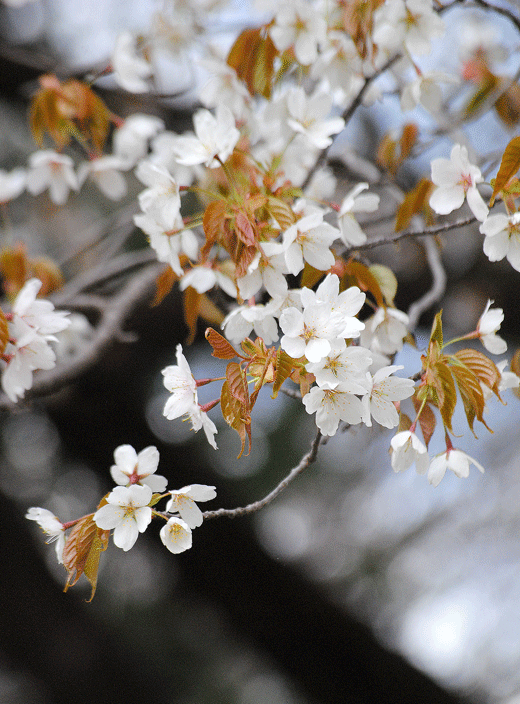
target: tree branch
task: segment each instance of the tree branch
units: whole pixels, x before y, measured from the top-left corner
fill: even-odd
[[[440,300],[444,294],[446,288],[447,276],[443,266],[440,251],[437,243],[429,238],[425,238],[423,242],[427,259],[433,278],[432,286],[425,294],[411,305],[408,311],[409,322],[408,327],[410,331],[414,330],[418,323],[422,313]]]
[[[316,459],[322,436],[319,429],[308,453],[305,454],[297,466],[295,466],[283,480],[266,496],[262,499],[242,507],[238,507],[234,509],[220,509],[213,511],[207,511],[203,513],[204,519],[223,517],[233,518],[253,513],[263,508],[272,502],[296,477]]]
[[[368,250],[376,247],[393,243],[409,237],[424,236],[431,236],[443,233],[469,225],[478,221],[473,215],[468,217],[451,223],[446,223],[439,225],[428,227],[421,230],[407,230],[400,232],[395,232],[390,235],[369,241],[361,245],[352,248],[348,251]]]

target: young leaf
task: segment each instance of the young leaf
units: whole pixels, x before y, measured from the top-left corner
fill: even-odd
[[[489,387],[500,400],[499,385],[501,378],[500,372],[494,362],[481,352],[474,349],[469,348],[460,350],[450,357],[450,359],[454,358],[466,366],[477,378],[482,383]],[[452,371],[455,371],[457,365],[453,365]]]
[[[294,359],[288,355],[285,351],[279,348],[276,358],[276,368],[273,388],[272,399],[276,398],[281,387],[285,380],[290,377],[294,369]]]
[[[226,380],[228,384],[229,390],[233,397],[239,401],[243,406],[248,408],[249,404],[249,394],[246,376],[240,365],[235,362],[230,362],[226,368]]]
[[[9,337],[8,325],[7,320],[4,313],[0,307],[0,356],[4,353]]]
[[[212,356],[221,359],[232,359],[239,355],[229,342],[225,338],[212,328],[211,327],[206,329],[205,336],[207,340],[213,349]]]
[[[295,217],[293,212],[289,205],[282,199],[270,196],[267,203],[267,210],[271,216],[275,219],[278,224],[283,231],[289,228],[295,221]]]
[[[110,531],[98,528],[93,519],[93,513],[83,518],[74,526],[64,547],[63,556],[63,563],[68,573],[68,578],[64,590],[67,591],[70,586],[74,586],[82,574],[86,576],[92,587],[90,602],[94,596],[96,588],[100,554],[107,548]]]
[[[222,199],[210,202],[204,213],[203,220],[203,229],[207,240],[201,250],[201,262],[206,259],[212,247],[218,239],[219,236],[223,233],[225,221],[225,216],[227,208],[227,202]]]
[[[455,382],[448,366],[442,361],[438,361],[432,369],[432,377],[433,387],[436,392],[439,410],[443,421],[447,429],[453,432],[451,424],[457,398]]]
[[[251,450],[251,422],[249,413],[245,411],[243,404],[232,394],[227,380],[222,384],[221,395],[221,409],[224,419],[229,426],[237,432],[241,440],[241,449],[238,458],[240,458],[245,448],[246,437],[248,437],[249,443],[249,450],[248,455]]]
[[[156,291],[155,296],[151,304],[152,307],[159,305],[170,292],[174,284],[179,279],[169,264],[158,276],[156,282]]]
[[[430,342],[437,342],[441,350],[443,346],[442,316],[442,309],[436,315],[433,322],[431,334],[430,338]]]
[[[490,202],[490,207],[492,206],[496,197],[502,190],[510,179],[514,176],[520,168],[520,135],[512,139],[507,145],[502,158],[501,163],[494,185],[493,191]]]
[[[376,264],[370,266],[368,270],[371,275],[375,278],[379,285],[380,289],[385,301],[388,306],[393,306],[393,302],[397,291],[397,287],[398,283],[395,275],[390,268],[389,268],[384,265]]]
[[[426,447],[428,448],[430,440],[436,428],[436,417],[431,407],[426,403],[422,408],[418,421],[421,429]],[[423,403],[414,395],[412,399],[416,412],[419,412]]]
[[[462,364],[451,364],[450,368],[455,379],[462,399],[469,427],[474,434],[473,426],[475,417],[490,430],[484,420],[483,414],[485,406],[485,401],[482,388],[477,377],[469,368]]]
[[[383,295],[377,278],[366,265],[350,259],[345,268],[345,273],[346,273],[354,278],[358,286],[362,291],[371,293],[374,297],[378,306],[380,307],[384,305]]]
[[[394,228],[396,232],[406,229],[410,224],[412,217],[417,214],[424,213],[427,217],[431,211],[429,204],[429,196],[433,188],[432,182],[426,178],[422,178],[416,186],[406,194],[404,199],[397,210],[395,226]]]

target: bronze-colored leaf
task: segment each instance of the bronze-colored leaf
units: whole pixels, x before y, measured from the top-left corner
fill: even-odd
[[[430,342],[437,342],[441,350],[443,346],[442,314],[442,310],[436,314],[433,322],[432,329],[430,337]]]
[[[374,264],[369,267],[368,272],[374,277],[378,283],[382,294],[385,301],[388,306],[393,306],[393,303],[397,290],[398,283],[395,275],[389,267],[379,264]]]
[[[226,366],[226,378],[230,392],[234,398],[238,400],[244,407],[248,407],[249,403],[249,394],[247,380],[245,373],[239,363],[231,362]]]
[[[449,357],[454,358],[470,369],[480,382],[484,384],[501,400],[499,390],[499,385],[501,378],[500,372],[494,362],[481,352],[471,348],[467,348],[459,351]],[[453,369],[457,368],[454,365]]]
[[[267,209],[269,213],[276,221],[282,230],[283,232],[295,223],[296,219],[294,213],[288,204],[283,200],[273,196],[269,196],[267,204]]]
[[[275,367],[275,376],[273,386],[272,399],[276,398],[281,387],[287,378],[289,378],[294,370],[295,366],[294,364],[295,360],[286,353],[283,349],[279,348],[276,358]]]
[[[437,395],[439,409],[443,421],[446,428],[452,432],[452,418],[456,406],[457,396],[455,383],[449,367],[441,361],[436,363],[432,369],[432,382]]]
[[[384,301],[382,291],[377,278],[366,265],[350,259],[345,268],[345,272],[351,276],[353,276],[358,286],[362,291],[371,293],[375,299],[378,306],[384,306]]]
[[[64,590],[67,591],[70,586],[74,586],[82,574],[85,574],[91,585],[92,589],[90,601],[93,597],[96,589],[100,553],[106,549],[110,532],[98,528],[93,519],[93,513],[81,519],[73,528],[65,544],[63,554],[63,563],[68,573],[68,578]]]
[[[483,415],[485,405],[485,401],[482,388],[477,377],[472,371],[462,364],[452,364],[450,367],[460,392],[469,427],[474,434],[473,424],[475,418],[481,422],[492,432],[485,422]]]
[[[421,401],[414,395],[412,399],[417,414],[420,410],[420,415],[418,419],[426,446],[428,449],[429,443],[436,427],[436,417],[431,407],[426,402],[423,406]]]
[[[170,266],[167,266],[158,276],[156,280],[156,291],[155,296],[151,304],[152,307],[159,305],[170,292],[172,289],[174,284],[179,278]]]
[[[510,179],[515,176],[520,167],[520,136],[513,138],[507,145],[502,158],[500,166],[494,185],[493,191],[490,202],[490,207],[492,206],[496,197],[507,184]]]
[[[203,225],[206,241],[201,250],[201,262],[206,259],[212,247],[224,230],[225,216],[228,205],[225,200],[221,199],[210,202],[204,213],[203,220]]]
[[[237,352],[227,340],[219,333],[210,327],[205,330],[205,337],[213,349],[212,356],[221,359],[232,359],[239,356]]]
[[[413,216],[422,213],[431,211],[429,204],[429,197],[433,187],[432,182],[426,178],[422,178],[415,187],[406,194],[404,199],[397,210],[395,226],[394,228],[396,232],[406,229],[409,226]]]
[[[251,422],[249,413],[245,410],[243,404],[232,394],[227,380],[222,384],[221,395],[221,409],[224,419],[229,426],[237,432],[241,440],[241,449],[238,458],[240,458],[245,448],[246,436],[249,440],[249,453],[251,449]]]
[[[0,355],[2,355],[6,348],[9,337],[8,323],[2,308],[0,308]]]
[[[189,345],[192,344],[195,339],[197,328],[197,323],[199,316],[201,294],[196,291],[193,287],[189,286],[185,290],[183,294],[183,306],[184,318],[189,330],[189,334],[185,344]]]

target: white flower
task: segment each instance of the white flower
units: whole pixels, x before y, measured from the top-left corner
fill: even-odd
[[[132,485],[137,484],[147,486],[154,492],[162,493],[166,490],[167,480],[164,476],[155,475],[159,461],[159,453],[156,447],[152,446],[147,447],[137,454],[134,448],[129,445],[121,445],[114,452],[114,458],[115,464],[111,466],[110,471],[112,478],[116,484],[123,485]]]
[[[396,371],[403,368],[402,366],[389,366],[378,370],[372,379],[368,373],[368,379],[371,383],[371,388],[362,400],[364,411],[363,421],[369,428],[372,424],[371,417],[382,426],[389,428],[396,427],[399,423],[399,415],[393,403],[408,398],[414,393],[414,383],[411,379],[389,376]]]
[[[317,363],[306,363],[306,370],[314,374],[318,385],[323,387],[326,383],[330,388],[334,388],[341,384],[346,391],[353,394],[366,394],[370,387],[366,374],[372,361],[372,357],[367,349],[355,346],[346,346],[344,340],[331,343],[331,352]]]
[[[486,349],[493,354],[503,354],[507,349],[507,342],[500,337],[496,333],[499,329],[504,318],[503,310],[501,308],[489,309],[493,302],[489,299],[486,307],[477,324],[477,330],[479,338]]]
[[[162,542],[169,551],[175,554],[183,552],[191,548],[192,544],[192,533],[190,528],[184,520],[175,517],[171,517],[166,524],[160,529],[160,537]]]
[[[70,324],[67,328],[60,333],[57,344],[53,346],[58,360],[70,360],[76,357],[90,345],[94,334],[94,330],[87,317],[80,313],[72,313],[67,319]]]
[[[211,77],[199,92],[199,97],[201,101],[206,107],[211,108],[217,107],[221,103],[227,106],[237,119],[244,118],[247,112],[247,107],[251,100],[251,97],[244,83],[238,79],[236,71],[223,60],[215,59],[207,59],[199,61],[200,65],[214,75]]]
[[[360,333],[364,328],[364,324],[355,317],[365,303],[366,295],[356,286],[352,286],[339,294],[339,277],[335,274],[328,274],[319,286],[315,292],[307,288],[303,288],[301,292],[301,301],[303,308],[325,302],[330,308],[331,313],[339,314],[343,322],[343,330],[337,337],[351,339],[359,337]]]
[[[26,171],[20,167],[8,172],[0,168],[0,203],[5,203],[19,196],[24,191],[26,184]]]
[[[126,551],[133,547],[139,534],[145,531],[152,519],[152,510],[148,505],[152,498],[152,489],[147,486],[134,485],[129,487],[117,486],[107,497],[107,503],[97,510],[93,518],[97,526],[104,530],[115,529],[113,536],[115,545]]]
[[[373,40],[379,49],[391,53],[402,50],[403,45],[408,52],[419,55],[430,53],[430,39],[442,36],[445,30],[444,23],[438,14],[433,10],[431,0],[386,0],[374,13],[374,20]]]
[[[278,327],[276,319],[279,309],[279,303],[271,300],[267,305],[259,304],[252,306],[246,305],[236,308],[229,313],[224,320],[221,327],[224,331],[227,338],[236,344],[240,343],[254,331],[255,335],[262,338],[267,345],[270,345],[278,339]]]
[[[39,369],[51,370],[55,365],[56,356],[45,338],[19,318],[15,318],[9,325],[9,333],[12,341],[7,344],[3,357],[7,361],[7,365],[2,374],[1,384],[4,391],[13,402],[24,396],[26,390],[32,388],[32,371]]]
[[[196,484],[182,487],[180,490],[170,492],[171,498],[166,507],[166,511],[172,513],[178,513],[190,528],[193,529],[202,525],[203,519],[202,513],[195,502],[202,502],[214,499],[216,496],[215,486],[211,486]]]
[[[114,77],[117,83],[127,91],[135,93],[140,93],[148,91],[149,86],[146,80],[152,75],[152,69],[149,63],[141,56],[137,52],[137,42],[135,37],[130,32],[126,31],[118,35],[111,61],[114,72]]]
[[[46,509],[38,507],[30,507],[25,517],[30,520],[36,521],[42,529],[49,537],[46,543],[57,542],[55,547],[58,563],[62,565],[63,559],[63,551],[65,544],[65,530],[64,526],[52,512]]]
[[[380,199],[378,195],[374,194],[369,194],[359,195],[365,190],[369,188],[368,183],[360,183],[348,193],[342,201],[338,215],[338,223],[340,228],[342,241],[348,246],[360,246],[366,242],[367,237],[359,225],[354,215],[355,212],[372,212],[378,209]]]
[[[479,229],[481,233],[485,235],[485,239],[483,245],[484,252],[490,261],[499,261],[506,257],[510,264],[516,271],[520,271],[520,213],[516,212],[509,216],[502,214],[491,215],[483,222]]]
[[[195,289],[198,293],[204,293],[211,289],[217,285],[229,296],[235,298],[237,297],[237,290],[235,285],[231,278],[223,273],[219,269],[209,266],[201,265],[199,266],[193,266],[182,278],[179,285],[180,290],[183,291],[190,286]]]
[[[58,205],[63,205],[66,201],[70,190],[78,191],[80,186],[78,179],[74,170],[74,162],[69,156],[58,153],[52,150],[40,150],[30,155],[28,164],[27,183],[27,189],[31,194],[36,195],[48,188],[51,200]]]
[[[217,431],[216,427],[206,414],[201,408],[198,402],[197,385],[187,361],[182,352],[182,345],[178,344],[176,350],[177,365],[171,365],[162,370],[164,385],[172,394],[165,404],[163,414],[169,421],[184,415],[188,416],[192,424],[192,428],[196,431],[203,427],[209,443],[217,450],[217,446],[214,437]]]
[[[427,71],[422,73],[413,81],[407,84],[404,88],[401,95],[401,109],[404,111],[413,110],[419,103],[430,112],[434,114],[438,113],[441,107],[442,101],[442,91],[439,85],[440,82],[446,83],[454,85],[459,83],[460,79],[456,76],[437,71]]]
[[[302,399],[308,414],[316,413],[316,425],[324,435],[332,436],[336,433],[340,420],[352,424],[357,424],[361,422],[363,414],[363,409],[360,399],[346,390],[348,386],[339,384],[333,388],[327,383],[320,387],[315,386]]]
[[[270,35],[277,49],[282,52],[290,47],[294,47],[294,53],[298,61],[305,66],[311,64],[316,60],[318,53],[318,44],[325,40],[327,27],[325,19],[319,14],[313,6],[302,1],[298,2],[285,3],[276,13],[274,26],[270,28]]]
[[[324,212],[319,208],[307,206],[304,201],[300,201],[295,208],[295,212],[303,212],[302,217],[284,232],[282,243],[270,242],[262,243],[262,249],[268,257],[284,253],[287,267],[291,274],[296,275],[304,268],[304,260],[317,269],[325,271],[334,265],[335,259],[330,247],[339,234],[338,230],[329,224],[323,221]]]
[[[26,282],[18,294],[13,305],[13,315],[23,319],[26,324],[33,328],[47,339],[54,339],[53,334],[63,330],[69,326],[70,322],[67,317],[70,314],[66,311],[56,311],[53,304],[49,301],[35,298],[43,283],[39,279],[33,278]]]
[[[123,161],[129,164],[135,164],[146,156],[148,152],[148,142],[164,129],[164,121],[155,116],[139,113],[134,113],[125,119],[124,123],[114,131],[113,138],[113,153]]]
[[[225,162],[231,154],[240,136],[240,132],[235,125],[235,119],[230,109],[222,104],[218,105],[215,117],[206,109],[197,110],[193,119],[196,136],[183,136],[178,138],[173,146],[178,164],[190,165],[203,164],[211,168],[220,167],[220,162]]]
[[[78,179],[81,186],[89,176],[94,181],[99,189],[105,196],[111,200],[118,201],[126,195],[127,189],[126,181],[124,177],[119,171],[130,169],[131,164],[124,161],[119,157],[114,155],[106,155],[84,163],[78,168]]]
[[[403,341],[407,334],[407,327],[409,323],[409,317],[403,312],[394,308],[386,308],[380,307],[373,316],[365,320],[365,328],[360,335],[360,344],[368,348],[375,353],[385,355],[392,355],[401,350],[403,346]]]
[[[281,340],[281,346],[287,354],[296,359],[306,355],[308,362],[319,362],[322,358],[327,356],[331,350],[331,342],[339,337],[344,326],[342,316],[338,313],[332,313],[329,304],[323,303],[306,307],[302,313],[295,308],[285,308],[280,317],[280,326],[284,334]]]
[[[180,213],[181,203],[178,184],[168,170],[149,161],[141,161],[136,169],[135,174],[138,179],[149,187],[139,194],[138,199],[142,211],[153,216],[162,227],[167,231],[174,229]]]
[[[184,252],[190,259],[197,259],[198,241],[194,231],[184,229],[184,224],[180,212],[170,231],[155,219],[156,213],[145,213],[134,215],[134,222],[149,238],[149,244],[156,253],[158,261],[168,263],[179,277],[183,277],[184,271],[181,265],[179,255]]]
[[[418,474],[425,474],[428,469],[429,464],[429,460],[426,447],[412,431],[403,431],[396,434],[391,441],[391,451],[392,449],[391,461],[392,467],[395,472],[401,472],[407,470],[411,465],[415,463]]]
[[[483,178],[479,168],[469,162],[467,148],[457,143],[452,149],[450,159],[442,158],[434,159],[431,163],[431,176],[433,183],[438,187],[433,191],[429,202],[434,211],[439,214],[448,214],[462,206],[465,198],[467,198],[468,205],[477,219],[481,221],[485,220],[489,211],[476,186]]]
[[[285,261],[285,257],[281,254],[270,257],[258,253],[249,266],[247,274],[237,280],[238,289],[241,296],[245,301],[253,296],[261,289],[263,285],[271,297],[278,296],[284,297],[288,290],[288,284],[285,276],[288,272]]]
[[[332,96],[322,92],[317,92],[312,96],[307,96],[303,88],[298,87],[290,90],[287,96],[287,103],[289,115],[288,124],[293,130],[304,135],[312,145],[319,149],[324,149],[332,143],[331,135],[339,133],[345,126],[344,118],[336,117],[326,119],[330,113],[332,106]]]
[[[440,482],[444,476],[447,469],[451,470],[460,478],[466,478],[469,476],[470,464],[474,464],[481,473],[485,471],[483,466],[464,452],[459,450],[451,449],[445,452],[435,456],[432,460],[428,472],[428,479],[429,483],[436,487]]]

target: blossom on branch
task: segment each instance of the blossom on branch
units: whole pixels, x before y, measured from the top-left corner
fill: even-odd
[[[74,170],[74,162],[69,156],[50,150],[40,150],[30,155],[28,164],[27,183],[27,190],[35,196],[48,188],[51,200],[58,205],[62,205],[66,202],[70,190],[78,191],[81,186]]]
[[[116,484],[129,486],[136,484],[149,487],[154,492],[162,493],[166,490],[167,480],[164,476],[155,475],[159,461],[159,453],[156,447],[150,446],[144,449],[137,454],[134,448],[129,445],[121,445],[114,452],[114,458],[115,464],[111,466],[110,471],[112,478]]]
[[[484,252],[491,262],[499,261],[506,257],[510,264],[516,271],[520,271],[520,213],[516,212],[508,216],[502,213],[488,216],[480,227],[480,232],[485,235],[483,246]]]
[[[126,551],[132,548],[138,538],[138,534],[144,532],[152,520],[152,509],[148,505],[152,498],[152,489],[148,486],[142,486],[134,484],[128,487],[118,486],[106,498],[107,503],[95,512],[93,519],[97,526],[103,530],[114,530],[113,539],[116,546]]]
[[[414,391],[414,382],[410,379],[390,376],[396,371],[404,367],[393,365],[378,370],[372,378],[368,375],[371,387],[362,400],[364,411],[363,421],[369,428],[372,424],[371,418],[381,425],[388,428],[396,427],[399,422],[399,416],[394,403],[410,397]]]
[[[202,513],[195,502],[202,502],[214,499],[216,496],[215,486],[211,486],[196,484],[182,487],[180,490],[170,492],[171,498],[166,507],[166,511],[170,513],[178,513],[190,528],[193,529],[202,525],[203,519]]]
[[[429,459],[426,446],[419,440],[416,434],[410,431],[403,431],[396,434],[391,441],[391,461],[392,467],[395,472],[401,472],[407,470],[414,462],[418,474],[425,474],[429,466]]]
[[[63,553],[65,542],[65,527],[53,513],[46,509],[38,507],[30,507],[26,513],[25,518],[36,521],[41,528],[49,537],[46,542],[48,543],[55,542],[55,547],[58,563],[62,565],[63,559]]]
[[[165,404],[163,414],[169,421],[184,415],[191,421],[193,430],[197,431],[203,428],[208,441],[213,448],[218,449],[214,437],[218,429],[198,403],[197,383],[192,374],[188,363],[182,352],[182,345],[178,344],[176,351],[177,365],[171,365],[162,370],[164,385],[172,394]]]
[[[160,529],[160,537],[162,542],[169,551],[175,554],[183,552],[191,548],[192,544],[192,533],[190,528],[184,520],[175,517],[171,517],[166,524]]]
[[[478,322],[477,327],[478,336],[485,348],[493,354],[504,354],[507,350],[507,342],[495,333],[499,330],[504,318],[503,310],[501,308],[491,309],[492,301],[489,299],[485,309]]]
[[[177,162],[184,165],[191,165],[204,164],[210,168],[217,168],[229,158],[240,136],[240,132],[235,125],[235,119],[230,109],[223,104],[219,104],[214,117],[209,110],[203,109],[196,111],[193,120],[196,136],[182,136],[177,138],[174,145],[174,150]]]
[[[431,461],[428,473],[428,482],[434,486],[438,486],[445,474],[447,469],[450,469],[454,474],[460,478],[466,478],[469,476],[470,464],[474,464],[481,473],[485,472],[484,467],[478,462],[462,451],[451,448],[445,452],[435,456]]]
[[[482,197],[478,191],[476,185],[484,180],[478,167],[469,162],[467,147],[457,144],[452,147],[450,159],[442,158],[434,159],[431,163],[431,178],[436,188],[431,195],[429,203],[433,210],[439,214],[448,214],[462,206],[466,197],[468,205],[476,218],[481,221],[485,220],[489,211]]]

